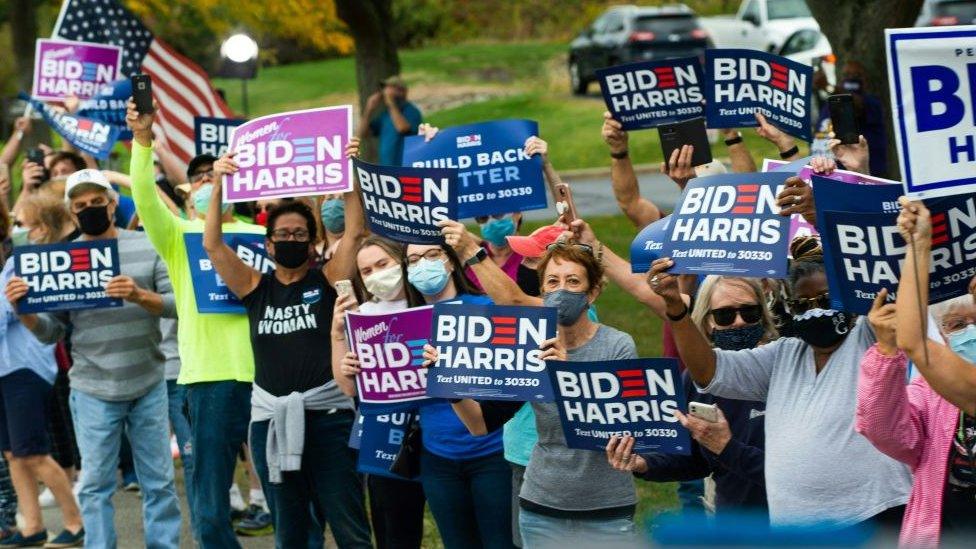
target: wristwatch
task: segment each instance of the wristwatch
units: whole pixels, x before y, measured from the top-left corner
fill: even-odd
[[[475,265],[479,263],[488,257],[488,254],[486,249],[482,247],[470,258],[465,261],[464,264],[467,268]]]
[[[615,159],[619,160],[627,158],[629,155],[629,149],[625,149],[625,150],[618,152],[611,152],[610,155],[613,159]]]
[[[735,136],[724,140],[726,146],[732,146],[743,142],[742,133],[737,131]]]

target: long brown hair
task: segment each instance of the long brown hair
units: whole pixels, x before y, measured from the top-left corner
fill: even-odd
[[[46,244],[60,242],[67,226],[73,227],[74,223],[63,200],[49,193],[37,192],[26,197],[20,206],[23,213],[33,219],[36,226],[42,226],[46,228],[46,233],[39,243]]]
[[[376,235],[371,235],[362,240],[357,250],[357,254],[364,249],[371,246],[375,246],[380,248],[396,261],[400,261],[402,271],[405,254],[405,245]],[[353,279],[353,284],[357,298],[361,303],[373,300],[374,296],[366,289],[365,284],[357,265]],[[407,282],[405,272],[403,272],[403,280],[405,294],[409,303],[419,302],[424,303],[421,295]]]

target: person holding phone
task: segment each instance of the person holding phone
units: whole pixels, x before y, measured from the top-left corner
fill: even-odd
[[[683,376],[688,402],[714,406],[715,418],[697,417],[692,409],[688,415],[676,412],[680,422],[690,431],[695,442],[689,456],[662,454],[637,455],[633,453],[634,441],[632,437],[612,437],[606,450],[608,460],[615,469],[634,473],[642,479],[655,482],[687,481],[712,476],[716,485],[715,511],[751,509],[765,513],[767,508],[764,472],[764,424],[765,402],[728,399],[696,391],[687,370]],[[728,351],[756,348],[777,338],[776,328],[768,309],[762,286],[757,279],[711,275],[700,285],[691,316],[693,322],[716,348]]]
[[[407,100],[408,89],[404,80],[397,74],[383,80],[379,89],[367,99],[356,134],[361,140],[371,136],[376,137],[378,141],[378,161],[379,165],[399,166],[402,158],[403,145],[405,136],[416,133],[423,120],[421,112],[417,106]]]
[[[795,238],[790,248],[793,259],[788,273],[789,311],[793,315],[797,338],[782,338],[757,348],[729,351],[712,348],[692,320],[677,283],[677,277],[668,272],[674,264],[668,257],[655,260],[648,275],[649,286],[666,301],[666,312],[680,355],[691,377],[701,391],[725,398],[766,402],[766,445],[764,469],[771,524],[775,525],[821,523],[839,527],[866,521],[891,527],[900,525],[911,482],[908,468],[877,450],[854,430],[854,409],[856,404],[857,366],[876,338],[867,320],[831,308],[822,250],[816,237]]]
[[[247,265],[223,239],[221,221],[223,179],[239,170],[232,151],[214,163],[214,179],[205,224],[203,244],[215,268],[231,292],[240,298],[247,311],[255,360],[255,379],[252,391],[250,438],[253,462],[264,487],[275,526],[276,545],[293,548],[307,543],[312,530],[323,527],[310,520],[309,508],[330,525],[340,547],[370,547],[370,537],[362,488],[356,473],[354,455],[347,445],[354,417],[352,400],[343,394],[332,375],[329,332],[336,295],[333,284],[322,270],[310,269],[317,229],[316,216],[304,201],[283,202],[268,215],[265,247],[277,266],[273,272],[263,274]]]

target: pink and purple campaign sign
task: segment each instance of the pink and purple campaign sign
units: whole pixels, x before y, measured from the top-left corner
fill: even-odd
[[[275,114],[254,119],[235,128],[231,136],[228,150],[237,151],[236,161],[240,170],[224,180],[224,201],[237,202],[274,198],[303,196],[347,192],[352,189],[352,172],[351,161],[345,157],[344,151],[352,133],[352,109],[350,105],[344,105]]]
[[[426,398],[427,370],[422,365],[423,346],[430,340],[433,317],[433,306],[422,306],[393,313],[372,315],[350,312],[346,315],[348,339],[352,351],[357,354],[361,370],[356,379],[359,398],[363,403],[390,404],[422,399]]]
[[[60,101],[67,97],[74,96],[84,99],[97,95],[103,86],[114,82],[118,79],[122,48],[118,46],[53,39],[38,39],[36,43],[35,62],[32,97],[44,101]]]

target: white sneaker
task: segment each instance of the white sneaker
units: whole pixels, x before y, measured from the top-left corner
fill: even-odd
[[[229,491],[229,498],[231,509],[239,511],[245,511],[248,507],[243,498],[239,488],[236,483],[233,483]]]
[[[57,503],[53,493],[47,486],[39,496],[38,500],[41,508],[52,508],[57,506]]]

